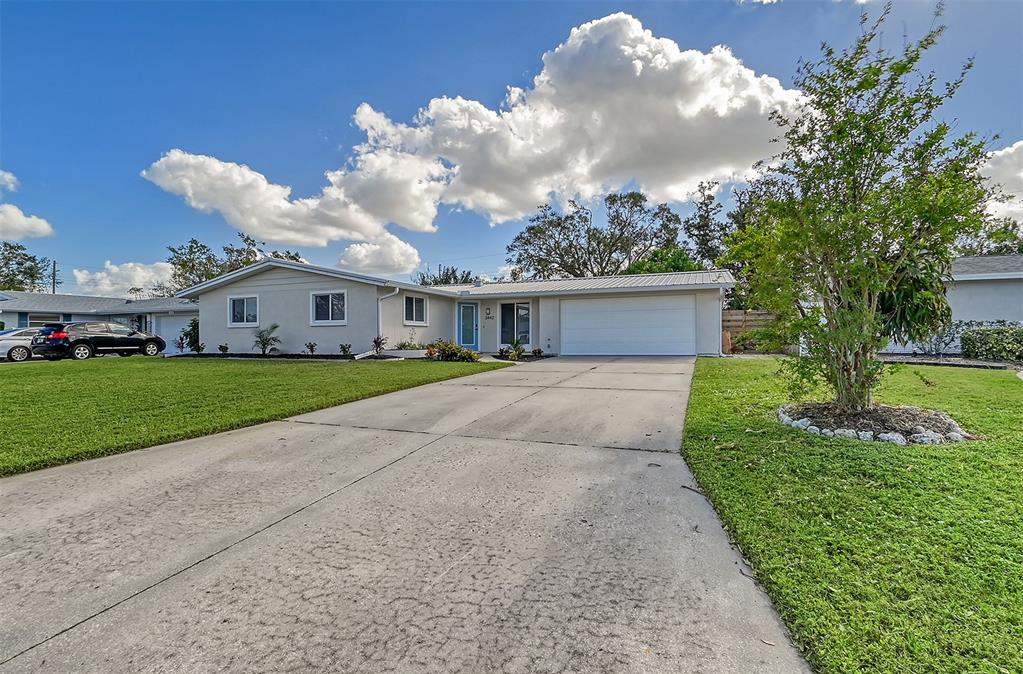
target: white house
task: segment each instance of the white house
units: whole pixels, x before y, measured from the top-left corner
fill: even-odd
[[[1023,255],[1008,255],[1004,256],[984,256],[956,258],[952,270],[953,281],[947,285],[947,297],[954,321],[1003,321],[1023,322]],[[884,350],[889,353],[909,353],[922,350],[915,344],[911,343],[906,345],[892,344]],[[953,345],[952,351],[958,351],[958,345]]]
[[[517,337],[530,349],[565,355],[661,355],[696,354],[721,355],[721,313],[725,290],[735,285],[730,272],[720,270],[540,281],[508,282],[428,287],[284,260],[267,259],[182,291],[178,296],[198,302],[201,339],[210,351],[223,343],[233,352],[252,351],[254,329],[277,323],[283,352],[302,352],[307,342],[316,342],[320,353],[337,353],[340,343],[351,344],[353,352],[368,351],[375,335],[383,334],[391,347],[404,339],[421,343],[444,339],[490,354]]]
[[[199,313],[196,304],[190,300],[173,297],[138,300],[78,295],[37,293],[6,290],[0,290],[0,322],[7,328],[32,327],[52,323],[79,321],[102,321],[119,323],[163,337],[168,346],[165,353],[172,354],[178,352],[173,343],[183,329]]]

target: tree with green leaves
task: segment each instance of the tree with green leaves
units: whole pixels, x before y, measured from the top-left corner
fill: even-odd
[[[239,246],[226,245],[222,248],[223,256],[218,255],[210,246],[193,238],[184,245],[168,247],[169,255],[167,260],[172,266],[172,277],[167,283],[156,286],[152,290],[153,296],[171,296],[180,291],[216,277],[254,263],[268,257],[302,262],[301,256],[296,252],[287,250],[281,251],[273,250],[268,252],[263,250],[265,243],[243,233],[238,233],[243,245]]]
[[[695,271],[703,270],[704,266],[694,260],[688,249],[682,246],[672,246],[654,250],[649,256],[630,265],[621,273],[625,275],[653,273],[661,273]]]
[[[428,267],[425,271],[420,271],[413,274],[412,279],[414,283],[425,286],[447,285],[458,284],[470,284],[480,280],[480,276],[468,270],[460,270],[455,266],[451,266],[439,265],[435,272]]]
[[[731,230],[727,221],[722,221],[719,216],[724,206],[717,200],[716,193],[719,184],[715,182],[699,182],[694,212],[682,220],[682,226],[688,240],[692,247],[695,258],[707,269],[715,268],[724,251],[724,241]]]
[[[957,93],[972,63],[968,61],[957,78],[939,87],[935,74],[921,70],[921,58],[938,40],[945,28],[938,26],[894,55],[878,46],[882,26],[892,10],[889,4],[874,23],[864,13],[861,33],[852,46],[839,52],[825,44],[821,60],[801,65],[795,84],[804,96],[804,107],[792,116],[774,112],[786,144],[754,186],[755,206],[745,228],[732,236],[730,258],[748,267],[754,302],[776,313],[775,338],[786,343],[800,342],[805,354],[788,363],[789,371],[803,388],[822,381],[833,390],[837,405],[855,412],[872,405],[872,394],[884,371],[876,353],[891,340],[914,341],[932,334],[951,321],[945,293],[957,240],[980,229],[989,192],[979,170],[986,160],[985,142],[972,133],[954,134],[951,125],[937,119],[938,108]]]
[[[665,204],[649,205],[646,196],[638,192],[608,194],[604,199],[607,221],[603,227],[594,224],[592,211],[573,200],[562,213],[549,204],[541,206],[523,231],[519,233],[507,247],[507,262],[527,277],[542,279],[615,275],[647,256],[656,249],[677,245],[681,219]]]
[[[1023,226],[1013,218],[1004,217],[1002,218],[991,218],[986,220],[979,231],[969,233],[961,238],[957,243],[957,253],[961,256],[1016,255],[1023,255]]]
[[[53,265],[50,259],[32,254],[23,244],[6,241],[0,241],[0,290],[7,290],[37,292],[43,292],[49,290],[55,285],[61,285],[60,278],[54,279],[53,272]]]

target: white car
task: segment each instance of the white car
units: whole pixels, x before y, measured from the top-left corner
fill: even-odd
[[[0,330],[0,359],[5,358],[9,361],[16,362],[25,362],[30,360],[33,356],[31,345],[32,338],[39,334],[40,328],[16,328],[14,329]]]

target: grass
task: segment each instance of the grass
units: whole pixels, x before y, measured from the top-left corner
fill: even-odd
[[[211,360],[109,357],[81,362],[67,361],[0,366],[0,476],[106,455],[252,425],[380,394],[506,366],[492,363],[459,363],[424,361],[376,362],[334,362]]]
[[[774,359],[699,359],[689,407],[683,452],[696,477],[753,567],[810,663],[820,672],[1023,672],[1023,385],[1014,372],[907,366],[889,376],[879,391],[879,401],[944,410],[982,440],[960,444],[906,447],[817,437],[781,426],[774,415],[785,399]]]

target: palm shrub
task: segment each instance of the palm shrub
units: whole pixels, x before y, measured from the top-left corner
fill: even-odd
[[[253,347],[260,350],[261,354],[265,356],[273,349],[282,343],[282,339],[274,334],[280,326],[276,323],[272,323],[270,326],[260,329],[254,331],[255,338]]]
[[[785,149],[759,168],[767,172],[750,186],[753,207],[745,226],[730,237],[726,261],[746,265],[754,304],[771,311],[779,318],[771,329],[774,346],[800,342],[803,353],[785,364],[797,392],[822,382],[832,388],[837,405],[854,412],[869,406],[884,369],[876,353],[890,341],[918,341],[945,327],[951,319],[944,283],[950,279],[956,239],[980,228],[990,192],[978,170],[986,160],[985,143],[970,132],[953,137],[952,125],[935,120],[939,107],[957,93],[971,64],[967,62],[957,79],[939,88],[934,74],[921,71],[920,60],[945,30],[938,26],[894,56],[878,46],[881,27],[891,10],[890,4],[873,24],[863,14],[861,34],[849,48],[840,52],[825,44],[821,60],[802,65],[794,83],[803,95],[796,113],[772,113],[782,132]]]

